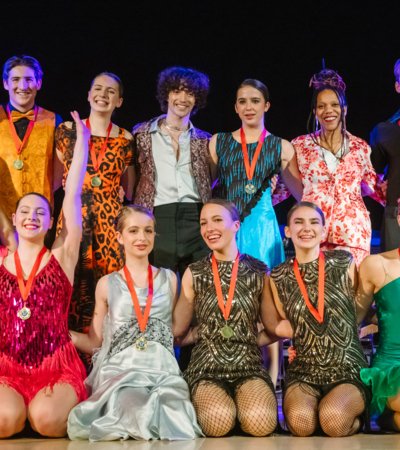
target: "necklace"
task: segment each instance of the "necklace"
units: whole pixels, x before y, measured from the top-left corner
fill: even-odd
[[[213,253],[212,258],[212,269],[215,287],[217,295],[218,303],[219,308],[225,320],[225,325],[220,329],[220,333],[224,339],[229,339],[235,335],[234,330],[228,325],[228,321],[232,305],[235,289],[237,279],[239,259],[240,255],[238,252],[233,265],[229,288],[228,295],[225,304],[223,296],[217,261]]]
[[[318,291],[317,310],[311,303],[307,291],[305,284],[301,276],[297,260],[296,258],[294,259],[293,266],[294,273],[302,295],[307,307],[316,320],[320,323],[323,323],[324,319],[324,298],[325,276],[325,258],[323,252],[320,251],[318,261]]]
[[[336,159],[340,161],[348,152],[348,140],[346,136],[345,136],[342,141],[341,145],[337,151],[336,153],[324,147],[320,144],[318,144],[322,154],[322,158],[326,164],[327,162],[325,158],[325,151],[327,151],[331,153]]]
[[[171,125],[167,123],[166,119],[164,119],[162,123],[167,130],[174,132],[183,132],[188,130],[188,125],[183,128],[178,127]]]

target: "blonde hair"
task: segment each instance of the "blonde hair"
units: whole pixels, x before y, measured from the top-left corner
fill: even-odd
[[[115,222],[116,231],[120,233],[123,231],[126,219],[129,215],[135,212],[141,213],[146,215],[152,220],[155,226],[155,218],[151,210],[143,206],[134,204],[130,204],[122,207],[117,216]]]

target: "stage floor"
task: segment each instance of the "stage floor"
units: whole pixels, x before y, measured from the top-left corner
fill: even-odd
[[[391,450],[400,448],[400,434],[382,435],[360,433],[354,436],[345,438],[333,438],[321,437],[299,438],[289,436],[279,435],[263,438],[241,437],[232,437],[215,439],[211,438],[204,438],[191,441],[137,441],[131,440],[125,441],[90,443],[86,441],[70,441],[66,439],[13,439],[0,441],[0,450],[128,450],[206,450],[333,450],[361,449],[366,450]]]

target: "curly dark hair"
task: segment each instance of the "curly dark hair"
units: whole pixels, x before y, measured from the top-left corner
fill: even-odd
[[[341,109],[341,113],[342,135],[345,136],[346,131],[345,108],[347,105],[346,94],[345,96],[346,85],[342,77],[334,70],[325,68],[311,77],[309,84],[309,86],[313,88],[313,93],[311,103],[311,109],[307,124],[307,130],[313,137],[315,140],[315,134],[317,130],[316,126],[315,113],[319,93],[325,90],[332,90],[337,96]]]
[[[200,109],[205,107],[208,93],[209,91],[209,77],[205,74],[194,69],[177,66],[172,66],[162,71],[158,76],[157,89],[157,93],[156,97],[160,104],[161,110],[165,113],[168,109],[168,99],[170,91],[179,90],[186,90],[194,94],[195,100],[195,105],[191,113],[194,114]]]

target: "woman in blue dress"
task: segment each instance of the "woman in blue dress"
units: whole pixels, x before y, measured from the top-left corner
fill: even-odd
[[[226,199],[234,203],[240,212],[241,224],[237,237],[239,251],[250,255],[264,262],[271,269],[285,260],[285,256],[279,227],[272,204],[271,187],[271,179],[278,173],[296,200],[301,200],[302,192],[302,185],[295,152],[290,142],[272,134],[265,129],[264,116],[270,107],[270,99],[268,87],[259,80],[247,79],[240,84],[236,94],[235,110],[241,121],[241,127],[233,132],[215,134],[210,140],[210,149],[213,177],[219,179],[213,196]],[[278,343],[275,343],[269,358],[271,379],[276,383],[278,372]]]

